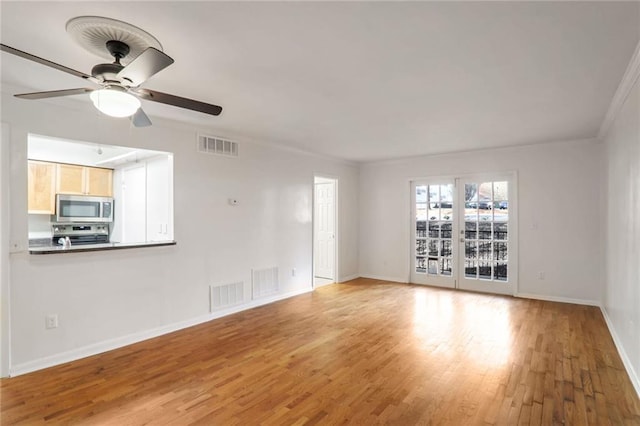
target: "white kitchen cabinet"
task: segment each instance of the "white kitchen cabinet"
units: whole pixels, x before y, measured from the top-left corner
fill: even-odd
[[[128,167],[122,171],[122,181],[123,183],[119,199],[121,216],[120,221],[121,241],[127,243],[138,243],[147,241],[146,230],[146,165],[143,163]],[[112,237],[118,238],[117,233],[113,233]]]
[[[173,240],[172,217],[172,181],[173,177],[172,168],[172,162],[170,156],[160,156],[149,159],[146,164],[147,172],[146,186],[147,188],[146,195],[147,215],[146,219],[147,241],[160,241]]]
[[[115,216],[112,236],[112,240],[127,243],[173,241],[173,155],[160,155],[130,164],[126,164],[116,169],[114,195],[116,201],[115,206]]]

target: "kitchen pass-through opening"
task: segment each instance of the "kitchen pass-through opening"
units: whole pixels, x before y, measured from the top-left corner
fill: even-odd
[[[28,218],[29,248],[55,247],[66,244],[70,246],[112,243],[136,244],[169,241],[173,241],[173,153],[167,152],[70,140],[30,134],[28,138]]]

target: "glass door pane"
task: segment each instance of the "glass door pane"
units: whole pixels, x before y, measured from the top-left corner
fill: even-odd
[[[454,207],[455,187],[453,182],[413,182],[412,187],[412,251],[411,282],[449,287],[455,287],[454,274],[454,225]]]
[[[484,180],[462,180],[461,185],[461,194],[464,198],[464,215],[461,219],[460,257],[464,259],[460,277],[459,288],[470,290],[512,294],[514,289],[509,280],[510,269],[509,260],[510,241],[509,236],[509,180],[490,181]]]

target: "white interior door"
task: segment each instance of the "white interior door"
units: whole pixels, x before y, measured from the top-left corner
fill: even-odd
[[[420,284],[425,284],[453,288],[456,284],[455,234],[457,230],[457,224],[455,220],[456,203],[455,184],[453,180],[441,180],[437,181],[420,181],[412,182],[412,237],[411,241],[412,259],[410,282]]]
[[[327,179],[317,179],[315,185],[315,202],[314,237],[315,241],[314,254],[314,277],[335,280],[335,210],[335,192],[336,187],[335,180]]]
[[[516,271],[515,252],[516,248],[515,203],[515,183],[512,176],[494,176],[490,178],[461,179],[458,185],[459,199],[464,199],[464,204],[460,203],[458,251],[460,261],[458,263],[458,287],[462,289],[503,294],[514,294],[515,290]]]

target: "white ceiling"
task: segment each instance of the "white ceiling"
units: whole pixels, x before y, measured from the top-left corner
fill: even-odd
[[[184,2],[0,2],[2,43],[87,73],[100,59],[75,44],[65,31],[65,22],[79,15],[97,15],[123,20],[142,28],[158,38],[175,63],[146,82],[145,87],[224,106],[223,115],[216,117],[142,101],[149,117],[164,117],[185,121],[224,137],[269,142],[356,161],[365,161],[426,154],[595,137],[609,104],[640,39],[640,2]],[[82,80],[2,52],[2,91],[19,86],[35,91],[84,86]],[[79,97],[91,109],[88,96]]]

